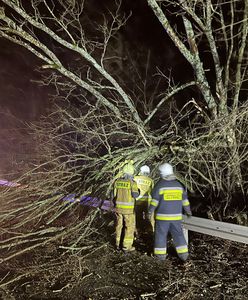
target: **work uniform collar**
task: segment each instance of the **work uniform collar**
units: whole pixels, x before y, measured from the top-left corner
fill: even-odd
[[[124,174],[123,178],[126,179],[128,179],[133,180],[133,176],[129,174]]]
[[[175,178],[177,177],[173,174],[163,177],[163,179],[168,181],[173,180],[177,179]]]

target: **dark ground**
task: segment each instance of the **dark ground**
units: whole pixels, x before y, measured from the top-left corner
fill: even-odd
[[[248,245],[228,241],[200,234],[190,233],[190,260],[184,264],[178,260],[170,243],[168,260],[162,263],[140,251],[136,251],[127,255],[114,249],[112,245],[113,235],[113,222],[107,212],[101,219],[105,219],[101,228],[97,233],[92,235],[92,240],[82,246],[80,253],[72,253],[60,248],[64,241],[49,244],[45,247],[37,249],[26,257],[20,257],[10,262],[6,262],[1,266],[2,280],[0,284],[0,299],[47,299],[51,300],[68,299],[92,300],[103,299],[181,299],[214,299],[218,300],[223,299],[248,299]],[[4,286],[11,276],[16,280]]]

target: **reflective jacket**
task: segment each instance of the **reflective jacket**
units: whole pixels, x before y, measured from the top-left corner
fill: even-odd
[[[139,197],[136,200],[136,204],[138,204],[145,201],[148,201],[149,204],[151,200],[151,192],[153,188],[154,184],[154,182],[150,177],[142,175],[138,175],[134,177],[134,179],[137,183],[138,188],[140,193]]]
[[[122,179],[117,179],[114,184],[114,195],[116,212],[122,214],[133,214],[134,212],[135,202],[135,198],[139,196],[139,194],[137,184],[132,178],[120,178]]]
[[[181,183],[177,181],[175,176],[170,175],[168,177],[160,179],[158,183],[155,186],[152,192],[152,198],[151,203],[149,207],[149,213],[155,212],[155,220],[173,221],[177,221],[182,220],[182,210],[184,209],[186,213],[191,213],[190,204],[188,200],[187,193],[185,189]]]

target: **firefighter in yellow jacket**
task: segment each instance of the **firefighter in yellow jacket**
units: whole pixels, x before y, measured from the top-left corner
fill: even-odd
[[[117,249],[121,249],[125,252],[136,250],[133,246],[135,226],[135,200],[139,195],[139,193],[136,182],[132,179],[135,171],[132,161],[123,166],[123,176],[115,181],[114,186],[114,200],[115,210],[117,218],[116,233],[116,245]],[[123,236],[123,240],[121,242],[121,236]]]
[[[150,170],[149,166],[145,165],[141,166],[140,171],[138,175],[134,177],[135,182],[136,181],[140,194],[138,198],[136,200],[136,225],[138,237],[144,233],[152,226],[153,227],[149,229],[154,229],[154,219],[151,219],[151,224],[149,224],[149,220],[147,218],[148,208],[150,204],[151,200],[151,192],[153,188],[154,184],[154,181],[149,177],[150,175]]]

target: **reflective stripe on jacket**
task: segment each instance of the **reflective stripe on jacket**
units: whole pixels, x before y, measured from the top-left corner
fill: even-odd
[[[149,208],[149,213],[155,212],[155,220],[172,221],[178,221],[182,220],[182,213],[183,207],[186,212],[191,212],[186,190],[180,182],[176,180],[176,176],[169,176],[166,178],[160,179],[154,188],[152,192],[152,199]]]
[[[115,204],[116,212],[123,214],[130,214],[134,213],[135,199],[139,194],[136,182],[135,182],[131,179],[117,179],[114,184],[114,188]]]

